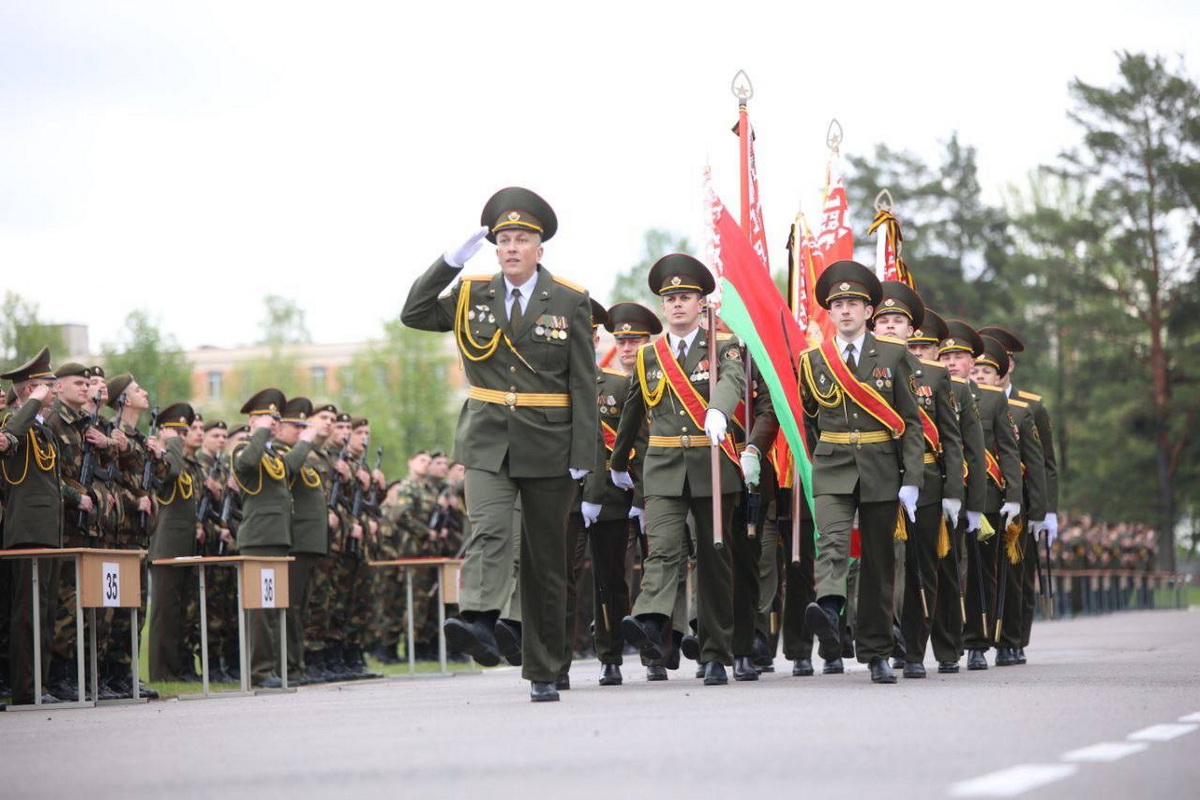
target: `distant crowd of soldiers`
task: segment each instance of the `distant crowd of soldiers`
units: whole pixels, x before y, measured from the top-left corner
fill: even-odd
[[[371,465],[370,422],[329,404],[320,405],[270,388],[257,393],[245,406],[246,424],[207,419],[185,402],[152,409],[146,389],[130,374],[107,377],[102,366],[68,363],[52,369],[47,347],[1,377],[13,383],[3,400],[0,454],[5,549],[77,547],[149,550],[150,559],[247,554],[291,556],[288,680],[296,684],[370,677],[363,654],[369,652],[384,664],[397,663],[405,629],[404,578],[398,570],[371,570],[369,562],[411,557],[453,556],[460,551],[465,527],[462,469],[442,451],[413,453],[405,477],[389,482],[380,469],[381,447]],[[149,676],[152,681],[196,681],[200,642],[199,598],[193,570],[151,565],[143,585],[142,612],[149,601]],[[39,560],[44,702],[77,700],[75,574],[54,559]],[[0,569],[0,693],[23,705],[33,701],[30,561],[14,560]],[[209,569],[207,584],[207,629],[212,681],[239,680],[236,572],[231,569]],[[130,617],[123,609],[104,609],[97,622],[99,700],[132,695]],[[262,612],[250,614],[251,675],[254,686],[279,686],[278,632]],[[436,654],[436,611],[431,607],[432,577],[414,573],[414,647],[419,658]],[[143,697],[157,694],[142,684]]]
[[[1087,514],[1074,518],[1064,518],[1062,530],[1051,549],[1054,566],[1063,569],[1086,570],[1115,570],[1151,573],[1156,569],[1158,549],[1157,534],[1153,527],[1140,523],[1096,523]]]

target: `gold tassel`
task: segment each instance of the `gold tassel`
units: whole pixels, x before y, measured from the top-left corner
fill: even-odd
[[[983,542],[991,538],[996,532],[985,514],[981,517],[981,528],[977,535],[978,541]]]
[[[951,544],[946,517],[942,515],[941,520],[936,552],[937,558],[945,558],[950,552]]]
[[[1005,543],[1007,555],[1010,563],[1014,565],[1021,563],[1023,555],[1020,550],[1020,538],[1024,525],[1015,522],[1009,524],[1005,530]]]
[[[908,541],[907,524],[907,520],[902,504],[898,510],[897,520],[894,535],[894,540],[901,541]]]

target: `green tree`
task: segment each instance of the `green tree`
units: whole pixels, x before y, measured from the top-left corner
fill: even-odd
[[[226,415],[236,415],[242,402],[255,392],[269,386],[276,386],[289,395],[295,391],[300,369],[295,347],[312,342],[311,335],[307,328],[305,312],[293,301],[274,295],[268,295],[264,300],[264,316],[260,323],[261,338],[255,343],[268,349],[264,356],[247,360],[232,371],[227,392],[218,411]]]
[[[42,346],[50,346],[53,359],[63,356],[63,345],[61,333],[56,327],[43,323],[39,318],[37,304],[26,300],[12,291],[6,291],[3,304],[0,308],[0,363],[6,368],[19,364],[35,355]]]
[[[153,403],[162,405],[190,398],[194,394],[191,379],[193,366],[174,337],[163,332],[146,310],[135,310],[127,315],[124,328],[116,342],[102,344],[101,359],[109,376],[128,372],[148,391]]]
[[[384,470],[390,476],[403,476],[408,455],[418,449],[452,449],[457,412],[450,384],[451,369],[458,369],[445,348],[447,336],[405,327],[398,317],[384,324],[384,339],[356,356],[348,367],[338,372],[340,386],[336,401],[340,408],[370,420],[374,443],[385,445]]]
[[[645,305],[650,296],[646,280],[650,268],[659,258],[670,253],[677,252],[693,254],[691,245],[687,238],[666,230],[654,228],[644,232],[644,257],[628,269],[615,275],[608,305],[620,302],[635,302]]]

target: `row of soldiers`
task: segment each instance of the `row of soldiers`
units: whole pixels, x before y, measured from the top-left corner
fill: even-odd
[[[527,189],[510,186],[488,199],[477,232],[434,262],[410,289],[401,320],[411,327],[454,333],[469,386],[454,451],[465,466],[466,499],[474,533],[465,546],[459,616],[446,622],[447,639],[481,664],[520,663],[534,702],[555,701],[570,684],[570,624],[583,540],[590,546],[596,609],[593,627],[603,686],[620,685],[623,649],[636,648],[651,681],[667,680],[682,654],[695,661],[706,686],[749,680],[770,669],[780,642],[796,676],[812,675],[814,641],[825,673],[842,673],[847,655],[868,664],[873,683],[894,683],[897,665],[907,678],[923,678],[926,651],[931,647],[940,673],[957,673],[964,652],[970,670],[988,669],[985,652],[995,647],[998,667],[1025,663],[1039,574],[1038,543],[1057,533],[1057,483],[1049,418],[1039,396],[1014,387],[1012,375],[1023,342],[1008,331],[942,319],[902,282],[881,283],[870,269],[850,260],[830,265],[814,287],[835,333],[795,358],[812,475],[798,475],[792,459],[781,457],[780,425],[771,394],[742,345],[705,312],[716,283],[707,267],[685,253],[661,257],[647,274],[649,290],[660,299],[667,330],[648,307],[627,302],[605,309],[581,287],[550,274],[540,259],[559,222],[548,202]],[[632,603],[623,561],[630,536],[638,539],[643,558],[640,592]],[[601,324],[615,337],[620,369],[596,368],[594,334]],[[486,239],[495,244],[499,273],[459,275]]]
[[[222,420],[205,420],[186,402],[150,409],[148,392],[129,374],[107,378],[102,367],[69,363],[52,370],[48,347],[1,377],[12,382],[0,431],[4,548],[91,547],[149,550],[150,559],[246,554],[290,556],[289,680],[300,683],[370,676],[363,655],[369,649],[384,662],[394,662],[404,623],[404,588],[397,571],[371,570],[367,562],[416,555],[444,555],[462,539],[461,473],[443,452],[414,454],[406,478],[388,485],[379,467],[380,448],[370,469],[370,421],[298,396],[289,400],[276,388],[257,392],[242,409],[249,421],[232,427]],[[149,667],[151,681],[198,681],[195,666],[200,647],[198,592],[190,570],[153,565],[141,586],[150,593]],[[42,631],[43,703],[77,699],[76,668],[75,574],[55,560],[41,559],[38,566]],[[31,561],[15,559],[0,572],[0,633],[6,636],[0,692],[19,704],[32,702]],[[208,570],[207,628],[215,681],[239,679],[236,573],[230,569]],[[99,700],[129,697],[134,690],[128,614],[107,608],[97,621]],[[278,635],[270,615],[250,613],[251,679],[255,686],[278,686]],[[413,588],[426,651],[436,635],[427,582]]]

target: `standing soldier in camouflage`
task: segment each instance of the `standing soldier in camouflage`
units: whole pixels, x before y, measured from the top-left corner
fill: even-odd
[[[228,525],[221,518],[229,488],[229,465],[226,453],[228,426],[223,420],[208,420],[203,425],[203,444],[196,457],[206,475],[205,490],[209,496],[207,512],[200,521],[204,531],[204,553],[209,556],[229,556],[235,554],[234,537]],[[237,651],[237,632],[236,569],[211,569],[206,575],[208,647],[213,657],[210,661],[210,679],[215,682],[226,682],[234,680],[229,670],[236,667],[234,661],[228,661],[226,655],[230,650]]]
[[[310,600],[306,636],[311,648],[305,658],[309,679],[316,681],[328,681],[350,677],[345,667],[343,651],[343,630],[335,625],[335,614],[339,592],[338,580],[341,562],[352,528],[342,511],[341,498],[349,489],[351,477],[350,468],[343,460],[350,433],[350,415],[331,405],[322,407],[334,414],[334,420],[329,438],[319,452],[323,466],[320,470],[328,499],[329,555],[318,561],[313,572],[313,592]]]
[[[1,375],[0,379],[12,380],[16,403],[7,412],[0,427],[0,474],[3,478],[5,504],[3,543],[4,549],[59,548],[63,547],[64,486],[61,481],[56,439],[45,422],[52,414],[54,372],[51,368],[49,350],[45,347],[27,362]],[[40,624],[40,662],[42,667],[43,703],[59,703],[59,698],[46,691],[54,624],[57,614],[60,559],[40,559],[37,566],[41,617],[34,622],[32,611],[33,561],[13,560],[11,568],[11,627],[9,643],[10,681],[13,705],[26,705],[35,703],[33,664],[33,624]]]
[[[427,451],[419,450],[408,459],[408,474],[388,495],[390,501],[384,512],[385,519],[394,529],[400,544],[399,555],[405,558],[434,557],[441,555],[435,532],[430,529],[429,522],[437,510],[436,496],[432,494],[426,474],[431,460]],[[419,661],[437,657],[432,643],[436,643],[436,630],[431,632],[427,623],[427,595],[433,579],[422,570],[408,571],[408,579],[413,582],[413,609],[404,609],[405,588],[403,584],[404,573],[399,570],[388,570],[386,574],[394,575],[383,588],[386,599],[384,605],[393,616],[398,609],[401,615],[395,619],[402,625],[404,612],[412,615],[415,641],[407,644]]]

